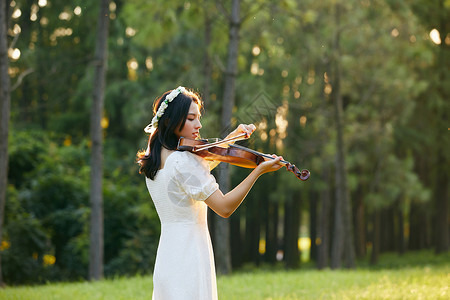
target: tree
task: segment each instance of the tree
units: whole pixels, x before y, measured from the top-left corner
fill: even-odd
[[[237,64],[239,43],[240,13],[240,0],[232,0],[231,12],[228,17],[229,27],[229,40],[226,66],[224,84],[224,88],[221,118],[221,132],[225,135],[230,128],[232,117],[232,111],[234,106],[236,90],[235,85],[237,73]],[[216,216],[215,231],[215,237],[216,245],[215,247],[217,262],[218,273],[227,274],[231,272],[230,228],[229,225],[229,220]],[[230,190],[230,177],[228,164],[221,164],[219,167],[219,175],[218,182],[221,189],[224,194]]]
[[[105,80],[107,65],[107,43],[109,24],[109,0],[101,0],[97,28],[96,48],[94,62],[95,73],[92,109],[91,114],[91,137],[92,141],[91,164],[91,183],[90,190],[91,212],[90,243],[89,278],[92,280],[97,280],[103,278],[103,255],[104,251],[103,220],[103,202],[102,189],[103,167],[103,133],[101,121],[103,116]]]
[[[353,233],[351,219],[351,207],[347,185],[347,172],[345,158],[345,150],[343,138],[343,106],[340,82],[341,78],[340,61],[340,31],[342,30],[340,22],[341,14],[341,3],[335,3],[335,13],[336,31],[333,45],[334,59],[332,63],[334,66],[332,74],[333,95],[334,107],[334,118],[337,134],[336,140],[337,146],[335,175],[336,185],[336,195],[334,236],[333,240],[331,258],[331,268],[339,268],[341,265],[341,259],[345,257],[346,266],[351,268],[355,267],[355,258],[353,240]]]
[[[10,115],[10,80],[8,72],[8,56],[7,33],[7,9],[9,6],[9,1],[4,0],[0,0],[0,120],[1,118],[0,125],[0,246],[2,243],[4,216],[4,211],[6,198],[8,167],[8,139]],[[0,257],[0,286],[3,285],[1,262],[1,254]]]

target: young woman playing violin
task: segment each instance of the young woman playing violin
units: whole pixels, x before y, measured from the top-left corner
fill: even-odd
[[[157,252],[153,281],[153,300],[206,300],[217,299],[216,279],[212,247],[207,224],[207,205],[221,217],[229,217],[242,202],[260,175],[282,168],[281,158],[274,155],[268,160],[259,163],[243,181],[232,190],[224,195],[220,190],[210,171],[217,163],[211,162],[189,151],[178,151],[177,148],[180,138],[195,140],[199,138],[199,131],[202,127],[200,120],[202,103],[198,95],[181,87],[165,93],[155,101],[153,109],[155,115],[151,123],[144,130],[150,134],[147,150],[138,152],[137,157],[141,172],[146,175],[146,184],[161,222],[161,234]],[[247,139],[256,128],[253,124],[248,125],[240,124],[225,140],[243,136]]]

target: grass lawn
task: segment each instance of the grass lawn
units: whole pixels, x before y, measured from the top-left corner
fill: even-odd
[[[316,270],[305,265],[302,269],[293,271],[269,268],[254,268],[250,271],[243,271],[237,272],[230,276],[218,276],[219,299],[223,300],[234,299],[247,299],[251,300],[262,299],[270,300],[281,299],[450,299],[450,254],[436,256],[429,252],[420,252],[405,255],[400,257],[396,254],[388,254],[381,256],[380,263],[375,267],[369,267],[366,262],[361,261],[357,270]],[[56,283],[39,286],[32,286],[10,287],[0,290],[0,299],[131,299],[151,299],[152,281],[150,276],[137,276],[130,278],[116,278],[93,283],[86,282],[74,283]]]

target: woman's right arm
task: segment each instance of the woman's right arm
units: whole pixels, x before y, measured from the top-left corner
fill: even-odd
[[[242,202],[260,175],[269,172],[275,171],[281,168],[282,166],[279,162],[281,159],[281,157],[277,157],[276,159],[264,162],[259,165],[238,185],[232,190],[225,195],[218,189],[205,200],[205,203],[214,211],[219,215],[225,218],[227,218],[232,215],[232,214]]]

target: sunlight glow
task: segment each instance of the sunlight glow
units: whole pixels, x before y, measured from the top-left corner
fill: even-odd
[[[259,244],[259,252],[260,254],[264,254],[266,251],[266,241],[264,239],[260,239]]]
[[[127,27],[125,33],[126,31],[126,35],[129,37],[131,37],[135,36],[136,32],[136,30],[130,27]]]
[[[17,48],[13,49],[9,48],[11,49],[8,49],[8,54],[11,59],[15,61],[19,59],[21,55],[21,51]]]
[[[20,69],[16,67],[11,67],[8,69],[8,73],[11,77],[11,78],[15,77],[20,73]]]
[[[20,17],[22,13],[20,9],[16,9],[13,13],[12,16],[13,19],[16,19]]]
[[[301,116],[299,120],[300,121],[300,125],[303,127],[304,127],[306,126],[307,118],[306,116]]]
[[[20,33],[21,31],[21,27],[17,24],[15,24],[13,28],[13,33],[16,35]]]
[[[275,117],[275,122],[277,127],[277,131],[281,140],[285,138],[286,138],[287,134],[288,121],[286,118],[288,110],[288,105],[287,101],[284,101],[283,105],[277,108],[277,113]]]
[[[0,246],[0,251],[2,251],[10,248],[10,243],[8,241],[4,240],[3,240]]]
[[[72,139],[70,135],[66,136],[66,137],[63,143],[64,146],[68,146],[72,145]]]
[[[39,10],[39,6],[35,4],[34,3],[31,7],[30,20],[32,21],[36,21],[37,19],[37,14]]]
[[[391,36],[396,37],[400,36],[399,35],[399,30],[396,28],[394,28],[391,32]]]
[[[137,80],[138,77],[137,74],[136,70],[138,69],[139,65],[136,59],[135,58],[131,58],[127,63],[128,71],[128,78],[133,81]]]
[[[433,29],[432,31],[431,29],[430,35],[429,33],[431,39],[434,43],[438,45],[441,44],[441,40],[439,31],[437,29]]]
[[[307,83],[310,85],[314,84],[315,80],[315,72],[312,68],[310,71],[309,69]]]
[[[260,75],[261,77],[264,73],[264,69],[260,68],[258,63],[257,62],[253,62],[255,63],[252,63],[250,70],[251,74],[256,75]]]
[[[331,94],[332,90],[332,88],[331,84],[327,83],[326,83],[324,87],[324,93],[328,95]]]
[[[109,10],[112,12],[115,12],[117,7],[116,3],[114,2],[110,2],[109,6]]]
[[[252,53],[254,56],[258,56],[261,52],[260,48],[259,47],[255,45],[252,50]]]
[[[44,266],[52,265],[55,264],[56,260],[55,256],[46,254],[46,255],[43,256],[43,262]]]
[[[48,25],[49,21],[48,18],[44,17],[43,16],[40,20],[40,24],[43,26],[44,26]]]
[[[65,20],[67,21],[71,19],[71,15],[67,12],[61,12],[58,18],[61,20]]]
[[[127,64],[129,68],[133,70],[137,70],[139,65],[138,64],[137,60],[134,58],[133,58],[129,60]]]
[[[262,141],[266,141],[268,137],[267,133],[266,132],[262,132],[260,135],[260,137]]]
[[[309,237],[302,237],[298,239],[298,249],[302,251],[307,250],[309,250],[311,247],[311,241]]]
[[[82,11],[82,10],[80,6],[76,6],[78,7],[75,7],[74,12],[74,14],[78,16],[81,15]]]
[[[104,130],[105,129],[109,127],[109,119],[107,117],[103,117],[101,120],[101,126]]]
[[[153,62],[152,57],[147,57],[145,61],[145,64],[148,70],[151,70],[149,71],[153,70]]]
[[[258,73],[258,63],[254,62],[255,63],[252,63],[251,68],[251,72],[254,76],[255,75]]]
[[[52,41],[56,41],[56,38],[61,37],[67,36],[71,36],[73,32],[74,31],[70,28],[63,28],[62,27],[55,29],[55,30],[50,36],[50,40]]]
[[[45,7],[47,4],[47,0],[39,0],[38,3],[39,6],[41,7]]]

